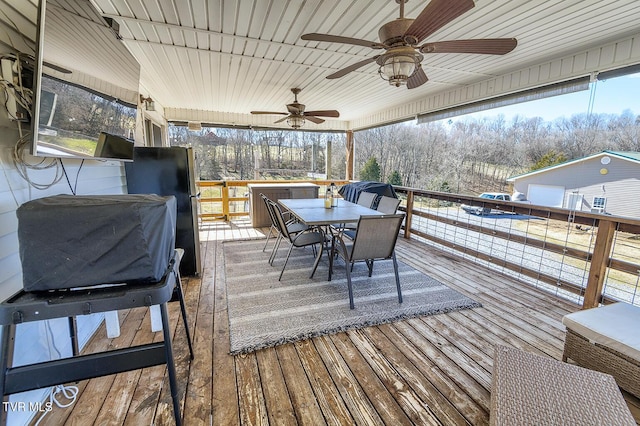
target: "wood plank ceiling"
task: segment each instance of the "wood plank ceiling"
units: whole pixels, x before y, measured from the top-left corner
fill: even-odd
[[[518,38],[517,48],[504,56],[465,54],[425,54],[422,65],[430,81],[418,88],[392,87],[378,76],[378,68],[373,62],[336,80],[327,80],[326,76],[348,65],[381,53],[368,47],[300,40],[302,34],[314,32],[378,41],[378,27],[399,17],[399,4],[392,0],[92,0],[102,15],[118,22],[124,43],[141,65],[141,92],[163,106],[166,119],[181,121],[199,121],[218,124],[252,126],[271,126],[278,116],[253,116],[251,110],[286,111],[286,105],[294,100],[290,88],[297,87],[303,89],[298,98],[310,110],[335,109],[340,112],[340,119],[328,119],[323,125],[307,124],[309,128],[342,130],[363,128],[413,118],[419,114],[625,66],[640,63],[640,11],[636,0],[533,0],[523,1],[477,0],[474,7],[424,40],[429,42],[473,38]],[[414,18],[428,5],[429,0],[409,0],[405,7],[405,17]]]

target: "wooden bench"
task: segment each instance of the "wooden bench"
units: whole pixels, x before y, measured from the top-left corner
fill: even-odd
[[[494,426],[555,425],[589,426],[602,425],[635,426],[636,424],[616,383],[612,376],[513,348],[497,346],[495,351],[492,380],[490,424]]]
[[[640,397],[640,307],[625,303],[617,303],[606,306],[579,311],[564,316],[563,323],[566,327],[566,333],[563,357],[563,361],[570,359],[580,366],[612,375],[621,388],[637,397]]]

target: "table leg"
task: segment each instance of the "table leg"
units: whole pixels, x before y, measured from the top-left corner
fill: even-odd
[[[332,234],[331,239],[331,246],[329,251],[328,249],[329,255],[329,264],[328,277],[328,281],[331,281],[332,277],[333,266],[333,262],[335,255],[335,242],[336,236]]]

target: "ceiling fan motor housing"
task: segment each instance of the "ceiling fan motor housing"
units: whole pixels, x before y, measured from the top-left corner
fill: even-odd
[[[385,24],[380,28],[378,33],[380,41],[385,45],[391,47],[400,44],[406,44],[405,37],[405,33],[414,21],[414,19],[404,18],[398,18]],[[414,41],[413,44],[415,44],[419,41],[413,37]]]

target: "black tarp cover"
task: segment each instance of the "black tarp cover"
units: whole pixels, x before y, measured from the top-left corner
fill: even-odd
[[[175,247],[176,198],[172,196],[141,194],[133,195],[80,196],[62,195],[47,197],[26,202],[17,209],[19,250],[23,274],[23,286],[25,291],[39,291],[89,286],[114,283],[155,282],[160,280],[166,272]]]
[[[338,192],[345,200],[356,203],[361,192],[371,192],[379,195],[373,203],[373,207],[375,208],[381,196],[387,196],[397,198],[397,196],[391,184],[371,181],[361,181],[359,182],[354,182],[346,184],[339,189]]]

